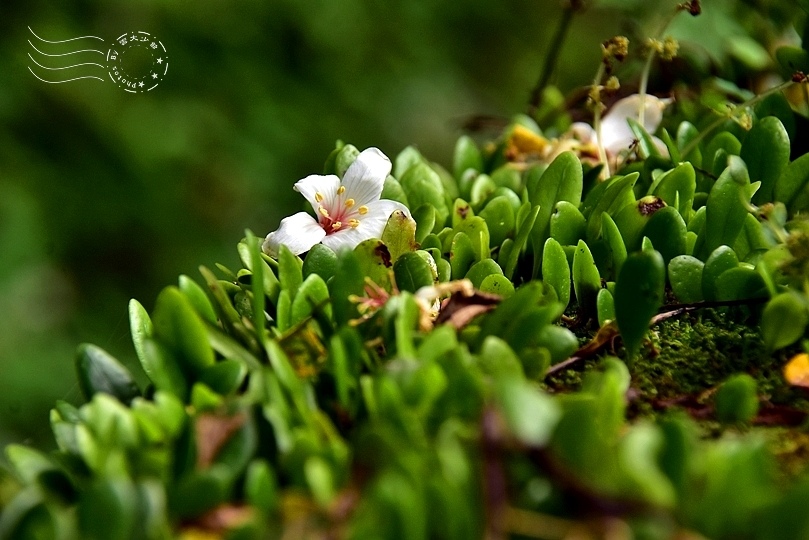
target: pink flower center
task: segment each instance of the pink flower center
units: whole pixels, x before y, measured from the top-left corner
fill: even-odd
[[[355,209],[355,201],[351,197],[343,201],[344,188],[342,186],[338,191],[338,196],[336,202],[332,208],[327,208],[322,205],[318,205],[318,218],[320,226],[323,228],[327,235],[333,234],[347,227],[355,228],[360,225],[360,216],[365,215],[368,211],[367,206],[361,206]],[[315,198],[319,202],[325,198],[318,192]]]

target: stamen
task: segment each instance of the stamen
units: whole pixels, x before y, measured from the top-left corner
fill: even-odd
[[[359,226],[360,222],[358,219],[350,219],[349,221],[349,225],[353,228],[357,228]]]
[[[355,204],[355,200],[353,198],[349,198],[344,203],[346,208],[350,208]]]
[[[342,185],[338,188],[337,193],[338,195],[342,195],[345,191],[346,190],[345,186],[342,186]]]
[[[318,208],[318,212],[324,217],[326,218],[330,218],[329,212],[323,206],[319,206]]]
[[[368,211],[368,207],[364,205],[358,208],[358,211],[360,215],[365,215]]]
[[[342,226],[342,222],[338,221],[337,221],[332,224],[332,229],[336,231],[337,230],[339,230]]]
[[[315,195],[315,201],[319,203],[323,201],[324,200],[324,196],[322,193],[318,192],[316,192]]]

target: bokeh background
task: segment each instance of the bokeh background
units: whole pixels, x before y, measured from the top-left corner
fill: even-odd
[[[391,156],[410,143],[437,162],[449,165],[455,140],[471,117],[482,115],[506,119],[525,110],[529,93],[552,46],[553,35],[566,3],[559,0],[396,0],[272,0],[140,0],[134,3],[108,0],[3,0],[0,6],[0,447],[11,441],[49,445],[48,410],[56,398],[80,402],[72,361],[77,343],[95,342],[138,372],[128,332],[127,301],[135,296],[150,310],[158,291],[184,273],[196,278],[198,264],[237,266],[235,246],[246,227],[263,236],[301,204],[291,185],[305,175],[319,171],[338,138],[362,148],[376,145]],[[771,67],[769,50],[774,43],[798,39],[789,22],[803,18],[801,7],[782,0],[703,0],[704,14],[696,20],[680,14],[670,31],[681,39],[687,63],[656,73],[651,89],[667,92],[673,79],[717,75],[747,86],[750,73],[766,75]],[[128,94],[109,82],[82,80],[64,84],[44,84],[29,73],[29,27],[49,41],[94,34],[111,41],[125,32],[143,30],[159,38],[168,50],[170,69],[163,83],[147,94]],[[665,0],[592,0],[574,20],[551,81],[567,94],[590,82],[598,66],[601,41],[619,33],[634,37],[654,34],[677,2]],[[636,54],[620,71],[627,92],[636,83],[641,61]]]

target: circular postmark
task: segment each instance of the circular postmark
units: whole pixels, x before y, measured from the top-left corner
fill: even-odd
[[[113,82],[128,92],[146,92],[154,89],[165,76],[168,68],[168,56],[163,43],[146,32],[138,31],[124,34],[117,38],[107,53],[107,63],[108,73]]]

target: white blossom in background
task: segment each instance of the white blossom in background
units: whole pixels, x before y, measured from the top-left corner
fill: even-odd
[[[281,245],[285,245],[295,255],[306,252],[320,242],[333,250],[352,249],[364,240],[380,237],[391,214],[396,210],[401,210],[410,217],[408,209],[399,202],[380,198],[385,180],[392,168],[389,158],[376,148],[368,148],[360,153],[344,174],[342,181],[335,175],[310,175],[294,184],[294,189],[302,194],[313,207],[317,219],[306,212],[300,212],[282,220],[277,230],[268,234],[262,246],[264,251],[275,258]]]
[[[641,107],[641,95],[633,94],[616,102],[601,120],[601,134],[603,147],[609,154],[616,155],[628,149],[636,138],[628,124],[627,119],[638,120]],[[643,126],[650,135],[656,131],[662,120],[664,109],[673,101],[669,99],[661,99],[651,95],[645,95],[645,109]],[[585,143],[597,143],[595,131],[589,124],[578,122],[571,127],[572,132],[576,138]],[[653,137],[655,143],[666,156],[668,151],[662,141]]]

